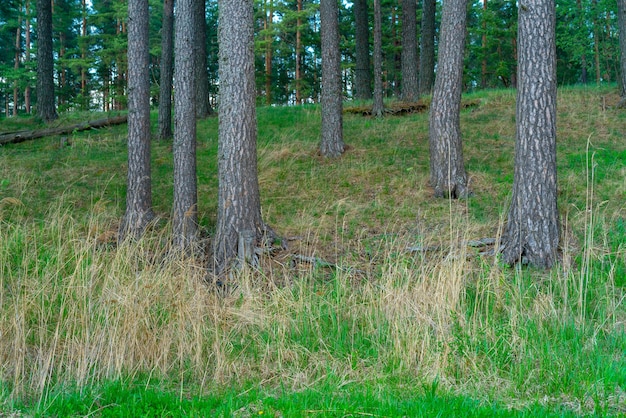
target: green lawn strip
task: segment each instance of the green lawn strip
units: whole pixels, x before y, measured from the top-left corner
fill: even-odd
[[[264,389],[254,386],[245,389],[237,388],[217,389],[201,396],[192,394],[187,389],[182,394],[175,389],[168,390],[154,384],[135,383],[131,384],[115,381],[96,387],[89,387],[79,391],[64,391],[48,395],[48,401],[35,405],[16,405],[12,412],[17,415],[70,417],[75,416],[117,417],[173,417],[177,416],[198,417],[251,417],[255,416],[282,417],[455,417],[561,417],[576,416],[574,412],[560,406],[550,409],[536,403],[516,409],[507,408],[499,404],[476,400],[471,397],[440,393],[435,390],[425,392],[422,387],[414,392],[403,390],[395,390],[387,386],[369,386],[355,383],[339,386],[334,382],[328,382],[300,391],[285,391],[278,389]]]

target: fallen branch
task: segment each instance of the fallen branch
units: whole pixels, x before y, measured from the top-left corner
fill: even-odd
[[[73,132],[82,131],[127,123],[127,116],[125,115],[89,121],[67,126],[46,128],[42,129],[16,132],[0,134],[0,145],[19,143],[48,136],[68,134]]]
[[[300,254],[292,254],[290,264],[291,268],[295,268],[297,262],[302,262],[314,265],[316,267],[330,268],[335,270],[364,275],[366,275],[366,272],[362,270],[349,267],[343,267],[333,263],[329,262],[317,257],[311,256],[307,256]]]
[[[482,248],[485,247],[495,245],[497,239],[493,238],[481,238],[483,239],[465,241],[460,243],[460,247]],[[417,252],[427,252],[442,251],[449,247],[447,247],[440,245],[425,246],[421,245],[415,245],[417,246],[408,247],[407,251],[412,253]]]

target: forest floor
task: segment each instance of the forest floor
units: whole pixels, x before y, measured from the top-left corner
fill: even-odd
[[[619,416],[626,412],[626,111],[615,109],[615,87],[559,89],[557,155],[562,258],[550,272],[501,264],[495,245],[504,225],[512,189],[515,136],[515,91],[495,90],[465,95],[461,119],[465,160],[473,196],[461,201],[435,199],[428,183],[428,112],[411,112],[375,119],[358,112],[344,114],[344,139],[349,149],[340,159],[328,160],[318,156],[320,109],[316,106],[258,108],[258,167],[264,220],[288,242],[287,250],[261,257],[261,268],[233,272],[219,290],[206,282],[205,254],[180,255],[169,248],[173,185],[171,141],[152,142],[153,205],[158,217],[142,240],[117,245],[116,232],[124,210],[126,173],[126,125],[39,139],[0,147],[0,416],[373,416]],[[213,233],[217,208],[217,118],[199,121],[197,146],[200,223],[207,243]],[[0,119],[0,133],[41,127],[29,117]],[[68,125],[103,115],[73,113],[54,123]]]

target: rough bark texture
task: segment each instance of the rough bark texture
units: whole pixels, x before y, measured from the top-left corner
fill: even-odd
[[[517,132],[513,192],[512,201],[503,238],[503,254],[505,263],[512,264],[524,260],[537,267],[548,268],[556,261],[559,238],[559,226],[557,204],[556,145],[556,95],[555,3],[551,0],[523,0],[519,5],[518,26],[518,53]]]
[[[122,241],[127,237],[139,237],[153,217],[151,193],[150,148],[150,105],[149,50],[149,9],[148,0],[128,0],[128,7],[128,161],[126,211],[121,224],[119,237]]]
[[[374,100],[372,114],[377,117],[382,117],[384,113],[383,88],[382,75],[382,26],[381,7],[380,0],[374,0]]]
[[[173,149],[174,155],[174,201],[173,224],[174,245],[184,249],[188,249],[196,242],[198,229],[197,220],[197,190],[196,167],[196,124],[194,94],[194,77],[187,76],[193,73],[194,63],[193,43],[194,39],[194,0],[177,0],[175,48],[176,53],[175,64],[175,84],[174,88],[175,110],[175,124]]]
[[[417,5],[416,0],[402,0],[402,54],[401,58],[402,78],[402,99],[405,101],[415,101],[418,97],[418,64],[417,41],[417,24],[416,11]]]
[[[368,100],[372,98],[371,76],[370,63],[369,36],[369,20],[367,0],[355,0],[353,6],[354,10],[355,28],[355,53],[356,57],[355,70],[355,98],[359,100]]]
[[[197,118],[207,118],[213,111],[209,102],[209,83],[207,65],[207,35],[206,12],[206,4],[205,0],[195,0],[194,5],[195,9],[194,14],[195,28],[194,32],[195,60],[195,88],[196,92],[195,96],[196,106],[195,112]]]
[[[295,91],[296,89],[295,98],[296,104],[299,105],[302,103],[301,79],[302,41],[301,27],[302,23],[301,13],[302,9],[302,0],[297,0],[297,7],[296,34],[295,61]]]
[[[232,259],[237,256],[239,235],[253,230],[257,241],[261,239],[263,229],[261,213],[257,168],[257,158],[256,145],[257,135],[255,101],[256,97],[254,58],[254,33],[253,0],[219,0],[219,20],[220,24],[218,29],[220,94],[219,119],[218,168],[219,181],[217,227],[214,243],[214,271],[220,273],[227,269]]]
[[[37,115],[43,120],[47,122],[55,119],[58,117],[55,106],[54,82],[53,75],[54,68],[53,55],[52,28],[52,9],[50,0],[37,0],[37,82],[36,86],[37,98]]]
[[[342,92],[339,39],[338,8],[337,0],[320,0],[321,37],[322,63],[322,90],[321,97],[322,117],[320,154],[327,157],[339,157],[344,151],[344,145],[342,131]]]
[[[161,36],[161,47],[162,51],[161,55],[160,68],[159,102],[158,115],[158,119],[159,139],[168,139],[172,137],[172,94],[173,72],[173,39],[174,19],[173,10],[174,0],[164,0]]]
[[[618,10],[619,39],[620,51],[620,91],[621,99],[617,107],[623,108],[626,107],[626,0],[617,0]]]
[[[424,0],[423,5],[421,27],[421,41],[419,71],[419,95],[427,95],[431,93],[434,82],[435,50],[435,26],[436,0]]]
[[[429,118],[430,166],[430,180],[436,197],[459,198],[467,197],[469,193],[463,159],[460,123],[460,111],[462,87],[463,65],[463,59],[466,29],[466,10],[467,0],[446,0],[443,7],[439,53],[437,73]]]

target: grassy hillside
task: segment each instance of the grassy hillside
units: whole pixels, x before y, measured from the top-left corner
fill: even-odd
[[[66,143],[53,137],[0,148],[0,411],[21,410],[28,414],[165,415],[205,415],[336,416],[353,415],[412,416],[440,411],[446,416],[540,415],[625,414],[626,406],[626,113],[612,108],[613,90],[570,88],[559,91],[558,135],[559,205],[562,223],[562,261],[550,271],[504,266],[488,247],[468,247],[468,241],[499,237],[505,218],[513,180],[515,92],[487,91],[464,97],[479,104],[464,110],[461,117],[466,165],[474,197],[461,201],[435,200],[428,185],[428,115],[419,113],[377,120],[348,113],[343,121],[348,152],[338,160],[325,160],[317,155],[320,113],[316,106],[259,108],[259,176],[264,220],[288,241],[288,250],[262,259],[261,271],[244,270],[229,277],[224,290],[207,284],[203,254],[186,258],[168,251],[173,185],[171,143],[154,141],[152,162],[154,203],[159,219],[141,241],[117,246],[115,234],[124,209],[126,150],[124,126],[72,134]],[[217,119],[198,123],[199,214],[206,239],[210,239],[215,223],[217,196]],[[34,120],[0,119],[0,132],[34,126]],[[75,113],[59,123],[86,117]]]

